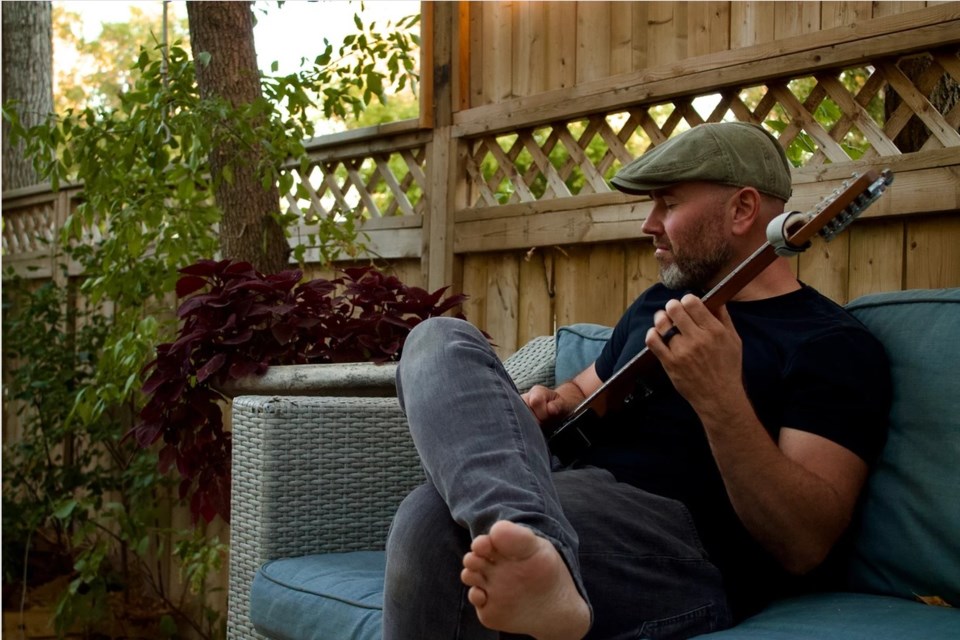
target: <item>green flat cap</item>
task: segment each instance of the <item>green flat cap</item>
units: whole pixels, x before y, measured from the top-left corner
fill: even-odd
[[[793,193],[789,162],[781,145],[769,132],[755,124],[740,122],[703,123],[682,133],[651,149],[621,169],[610,181],[616,188],[626,193],[643,194],[681,182],[704,181],[740,187],[750,186],[762,193],[787,201]]]

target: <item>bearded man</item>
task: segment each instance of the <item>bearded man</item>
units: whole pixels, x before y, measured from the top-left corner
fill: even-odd
[[[766,225],[783,210],[792,190],[789,164],[779,143],[760,126],[742,123],[702,124],[656,147],[622,169],[611,182],[623,192],[649,195],[654,204],[641,229],[653,238],[662,281],[639,296],[623,314],[597,361],[553,390],[539,385],[521,396],[482,335],[465,321],[441,317],[420,324],[408,338],[397,376],[398,393],[428,480],[399,507],[388,541],[383,637],[407,640],[501,637],[501,632],[549,640],[592,638],[685,638],[730,626],[774,598],[829,574],[829,556],[843,538],[869,470],[885,440],[890,378],[881,344],[839,306],[797,280],[788,261],[780,257],[713,314],[700,297],[766,241]],[[663,371],[650,397],[606,416],[599,439],[573,465],[561,466],[551,455],[541,428],[563,419],[645,346],[658,358]]]

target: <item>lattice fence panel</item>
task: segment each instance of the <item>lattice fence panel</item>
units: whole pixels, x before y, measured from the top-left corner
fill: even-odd
[[[555,122],[535,128],[469,138],[467,173],[472,186],[471,207],[497,206],[609,191],[608,180],[627,162],[679,132],[702,123],[737,120],[761,124],[778,137],[795,167],[815,167],[861,159],[868,160],[911,152],[960,146],[960,60],[956,46],[895,59],[879,60],[867,65],[804,76],[779,78],[760,84],[731,87],[716,92],[639,105],[626,110]]]
[[[391,150],[311,163],[304,172],[295,167],[287,170],[293,179],[292,188],[282,196],[287,212],[297,215],[307,225],[316,224],[323,218],[336,219],[349,212],[357,219],[371,219],[422,214],[426,204],[424,196],[427,182],[425,165],[426,153],[424,145],[409,149]]]
[[[48,254],[58,232],[56,216],[55,199],[16,209],[11,215],[4,215],[4,220],[2,236],[2,248],[4,256],[28,257]]]

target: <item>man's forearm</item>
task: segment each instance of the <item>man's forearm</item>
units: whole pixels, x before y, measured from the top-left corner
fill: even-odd
[[[786,455],[766,431],[744,395],[738,406],[731,406],[726,412],[712,412],[701,415],[710,445],[722,476],[733,507],[749,532],[791,572],[804,573],[820,564],[849,521],[849,509],[830,483]]]
[[[575,381],[571,380],[561,384],[554,389],[557,394],[562,398],[563,411],[561,417],[569,416],[583,401],[586,397],[584,391],[577,385]]]

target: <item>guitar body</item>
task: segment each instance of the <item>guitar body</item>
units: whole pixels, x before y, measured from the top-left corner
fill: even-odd
[[[768,228],[768,240],[701,298],[704,304],[714,313],[772,263],[778,256],[798,254],[808,247],[812,238],[819,234],[828,241],[840,232],[881,195],[892,180],[892,173],[869,171],[862,174],[856,174],[839,189],[808,212],[788,212],[775,219]],[[659,362],[648,348],[644,348],[575,409],[558,427],[548,432],[547,439],[550,450],[565,466],[577,462],[591,448],[604,424],[607,415],[653,393],[650,383],[652,374],[660,368]],[[673,335],[669,333],[663,337],[668,341]]]

